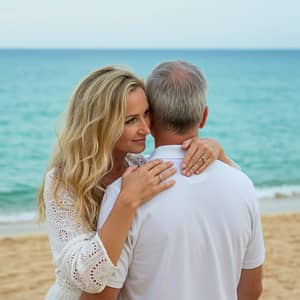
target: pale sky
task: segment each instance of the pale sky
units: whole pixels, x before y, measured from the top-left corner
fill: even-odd
[[[300,49],[300,0],[201,0],[119,0],[50,0],[46,1],[40,0],[0,0],[0,48],[296,48]]]

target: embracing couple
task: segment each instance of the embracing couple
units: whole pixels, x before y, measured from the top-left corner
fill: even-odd
[[[68,299],[185,300],[235,300],[258,299],[262,289],[262,265],[264,261],[264,244],[256,195],[252,182],[237,166],[226,157],[220,145],[215,140],[198,138],[198,132],[205,124],[208,113],[206,102],[207,85],[204,76],[197,67],[187,62],[174,61],[162,63],[156,67],[148,77],[146,85],[129,71],[114,67],[108,67],[97,70],[84,79],[76,89],[71,99],[64,129],[59,136],[57,146],[39,193],[39,210],[41,219],[46,218],[56,273],[56,281],[47,294],[46,299]],[[155,141],[155,149],[147,162],[140,154],[145,148],[145,138],[151,132]]]

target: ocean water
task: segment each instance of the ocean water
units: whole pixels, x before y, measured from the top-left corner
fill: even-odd
[[[94,69],[109,64],[119,64],[127,67],[144,79],[154,66],[162,61],[176,59],[187,60],[199,66],[207,77],[209,89],[208,94],[209,115],[207,124],[201,135],[216,138],[223,146],[227,154],[238,163],[254,182],[262,205],[269,203],[266,210],[272,211],[272,206],[279,202],[284,208],[286,203],[293,203],[289,206],[291,211],[300,195],[300,51],[237,51],[145,50],[0,50],[0,215],[0,222],[13,222],[33,218],[36,205],[36,192],[46,168],[55,138],[55,128],[69,100],[73,89],[81,79]],[[152,138],[149,138],[146,153],[152,152]]]

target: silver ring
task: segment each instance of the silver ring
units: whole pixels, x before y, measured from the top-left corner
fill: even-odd
[[[203,154],[200,158],[203,163],[205,163],[207,159]]]
[[[160,183],[161,183],[163,179],[162,178],[161,174],[162,173],[158,174],[159,182]]]

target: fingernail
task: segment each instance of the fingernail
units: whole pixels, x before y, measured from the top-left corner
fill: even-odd
[[[184,170],[182,170],[182,174],[185,175],[186,175],[186,171]]]
[[[183,169],[186,168],[186,163],[183,163],[182,166]]]

